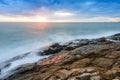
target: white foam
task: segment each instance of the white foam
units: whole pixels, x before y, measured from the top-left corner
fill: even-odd
[[[30,54],[25,57],[21,59],[16,60],[12,62],[11,63],[10,67],[6,68],[3,68],[1,71],[0,79],[1,78],[2,78],[6,76],[11,73],[11,71],[15,69],[21,65],[29,63],[33,63],[36,62],[41,59],[49,57],[47,56],[39,56],[36,54],[36,50],[35,52],[31,52]]]
[[[21,46],[17,46],[14,48],[9,48],[8,46],[8,49],[4,50],[4,48],[2,52],[0,52],[1,53],[3,54],[1,54],[0,59],[0,63],[5,61],[16,56],[24,54],[28,52],[32,52],[37,49],[41,48],[45,46],[48,46],[50,44],[47,44],[40,42],[41,43],[37,42],[35,43],[29,43]],[[4,52],[3,53],[3,51],[4,51]],[[6,59],[6,57],[7,57],[7,58]]]
[[[50,36],[49,35],[49,39],[53,42],[59,42],[64,43],[70,41],[72,41],[76,39],[90,39],[104,37],[111,36],[111,35],[119,33],[119,31],[117,32],[118,31],[113,32],[115,31],[111,32],[105,32],[97,34],[96,33],[94,34],[80,35],[82,34],[78,35],[73,35],[75,36],[70,35],[66,35],[54,34]]]

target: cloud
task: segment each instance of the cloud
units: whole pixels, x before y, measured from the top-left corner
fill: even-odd
[[[47,22],[48,21],[46,17],[40,16],[32,16],[28,17],[22,16],[17,16],[13,17],[9,16],[0,16],[0,22]]]
[[[11,17],[22,16],[31,18],[29,17],[34,16],[43,16],[53,20],[59,20],[64,19],[62,20],[71,19],[72,20],[85,19],[83,18],[87,19],[92,18],[92,19],[96,17],[97,18],[99,17],[99,20],[97,19],[100,22],[102,17],[107,18],[112,18],[117,19],[115,18],[120,18],[120,8],[119,10],[120,4],[120,0],[0,0],[0,15],[3,16],[7,16]]]
[[[0,16],[0,22],[120,22],[120,18],[108,17],[98,17],[84,18],[76,18],[72,17],[71,19],[71,16],[69,20],[69,18],[59,18],[53,19],[55,18],[41,16],[37,15],[38,16],[32,16],[28,17],[24,16],[13,16],[15,17],[7,16]]]
[[[70,17],[74,15],[74,14],[70,12],[61,11],[57,11],[53,14],[57,17],[57,16],[62,17]]]

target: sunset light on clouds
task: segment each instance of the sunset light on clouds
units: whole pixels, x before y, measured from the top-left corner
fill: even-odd
[[[120,0],[0,0],[0,21],[3,22],[119,22],[120,20],[120,14],[119,16],[120,11],[119,6],[120,8]]]

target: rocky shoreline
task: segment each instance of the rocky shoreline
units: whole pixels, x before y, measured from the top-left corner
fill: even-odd
[[[96,39],[77,39],[73,41],[63,44],[56,43],[50,46],[43,49],[43,51],[39,51],[37,54],[41,56],[48,55],[53,55],[49,57],[41,60],[35,63],[23,65],[16,69],[12,71],[12,73],[5,79],[0,79],[3,80],[120,80],[120,34],[116,34],[114,35],[100,38]],[[28,55],[30,53],[26,53],[26,54],[20,57],[20,56],[15,57],[5,63],[8,63],[13,60],[18,59],[19,59]],[[6,65],[4,65],[4,67],[8,67],[10,64]]]

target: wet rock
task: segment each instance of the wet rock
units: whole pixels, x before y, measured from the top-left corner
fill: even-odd
[[[120,36],[120,33],[116,33],[118,34],[116,34],[112,36]]]
[[[116,34],[112,36],[108,37],[108,39],[120,41],[120,33],[119,33],[117,34]]]
[[[10,67],[11,63],[2,63],[2,65],[0,65],[0,69],[2,69]]]
[[[0,70],[0,76],[1,74],[1,68]]]
[[[24,53],[26,54],[19,55],[14,57],[7,61],[5,62],[10,62],[18,60],[23,58],[29,55],[31,53]]]
[[[44,48],[43,52],[40,52],[37,54],[42,55],[47,55],[54,54],[60,52],[63,48],[63,46],[61,45],[58,44],[60,43],[55,43],[50,46],[45,48]]]
[[[17,61],[15,60],[19,60],[29,55],[31,53],[24,53],[26,54],[19,55],[12,58],[8,60],[1,63],[0,64],[0,68],[1,70],[7,68],[9,68],[11,66],[12,62]]]
[[[75,40],[69,43],[65,48],[65,50],[72,50],[78,47],[86,45],[90,42],[89,41],[88,39],[77,39],[79,40]]]
[[[67,50],[72,50],[76,48],[72,46],[68,46],[64,49]]]

